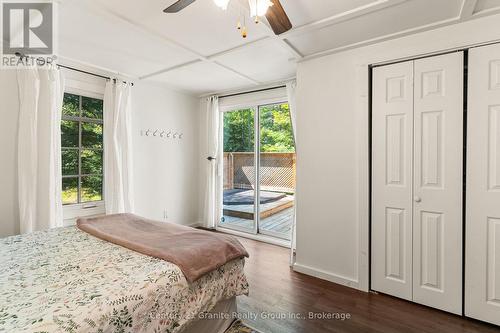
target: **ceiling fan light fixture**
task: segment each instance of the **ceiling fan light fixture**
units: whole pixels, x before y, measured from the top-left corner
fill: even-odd
[[[230,0],[214,0],[214,3],[219,7],[224,10],[227,10],[228,5]]]
[[[273,5],[273,3],[269,0],[248,0],[250,9],[250,15],[253,17],[260,16],[264,16],[269,8],[269,7]]]

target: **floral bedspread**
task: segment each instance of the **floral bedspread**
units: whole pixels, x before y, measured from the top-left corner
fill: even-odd
[[[96,238],[74,227],[67,227],[0,239],[0,332],[178,332],[201,313],[210,311],[218,301],[248,293],[248,284],[243,271],[244,260],[235,260],[206,275],[190,285],[178,267],[171,263],[144,255]]]

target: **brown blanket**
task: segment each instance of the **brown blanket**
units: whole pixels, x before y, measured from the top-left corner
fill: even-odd
[[[79,229],[99,238],[127,248],[143,254],[162,259],[175,264],[180,268],[189,282],[193,282],[230,261],[239,258],[248,257],[248,253],[237,239],[230,236],[179,225],[148,220],[132,214],[118,214],[92,218],[81,218],[76,221]]]

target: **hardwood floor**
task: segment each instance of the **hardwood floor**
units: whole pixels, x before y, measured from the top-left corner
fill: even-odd
[[[374,332],[386,333],[397,332],[409,333],[414,332],[448,332],[452,333],[467,332],[500,332],[500,328],[474,320],[464,318],[381,294],[366,293],[291,271],[288,264],[290,254],[288,249],[243,238],[239,238],[251,255],[246,264],[246,272],[250,285],[250,297],[243,296],[238,298],[239,311],[244,314],[253,313],[266,313],[284,315],[285,319],[264,319],[262,315],[255,319],[243,319],[247,324],[265,333],[298,333],[347,332],[351,333]],[[350,320],[306,320],[290,317],[288,313],[299,313],[307,316],[308,312],[325,313],[350,313]]]

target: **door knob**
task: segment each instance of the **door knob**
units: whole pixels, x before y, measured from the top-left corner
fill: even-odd
[[[417,196],[415,196],[414,201],[418,203],[420,203],[422,201],[421,197]]]

